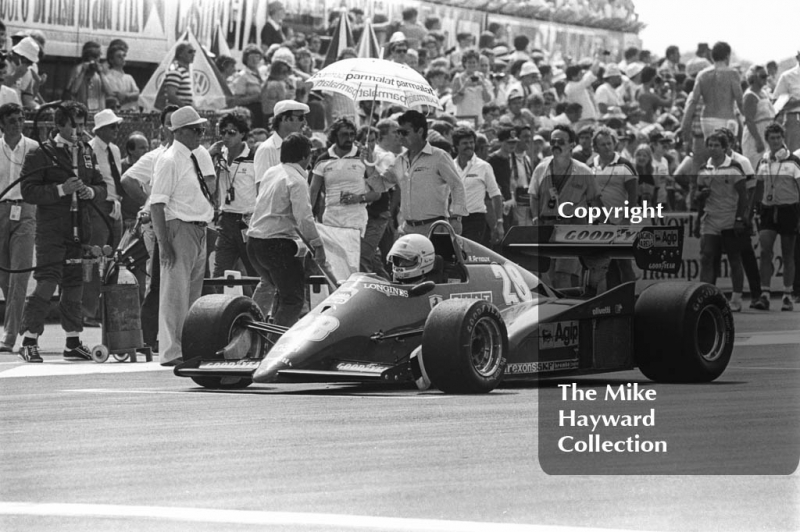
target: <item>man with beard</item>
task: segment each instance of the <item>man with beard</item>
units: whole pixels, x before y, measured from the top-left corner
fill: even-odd
[[[487,222],[491,232],[491,243],[498,243],[503,238],[504,232],[502,213],[502,195],[494,177],[494,173],[490,164],[478,158],[475,154],[475,146],[476,136],[473,130],[469,128],[461,127],[454,130],[452,137],[457,154],[456,161],[456,168],[464,183],[467,208],[469,215],[463,221],[463,227],[462,236],[475,242],[484,244]]]
[[[578,207],[601,206],[600,196],[595,186],[595,182],[591,171],[586,165],[572,158],[572,152],[576,139],[574,131],[567,126],[557,125],[551,134],[551,144],[552,156],[546,158],[535,168],[529,188],[532,220],[535,225],[578,224],[586,224],[587,220],[575,217],[574,212]],[[565,288],[578,286],[581,272],[580,263],[574,259],[557,259],[553,261],[551,279],[553,288]]]

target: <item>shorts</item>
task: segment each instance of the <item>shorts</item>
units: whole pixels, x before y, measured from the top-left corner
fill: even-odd
[[[791,235],[797,232],[800,219],[800,204],[796,204],[769,206],[762,206],[760,216],[760,220],[758,226],[759,231],[774,231],[780,235]]]

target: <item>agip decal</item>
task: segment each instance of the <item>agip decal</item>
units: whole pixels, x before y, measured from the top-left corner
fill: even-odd
[[[577,347],[579,344],[579,321],[566,321],[568,322],[544,323],[539,325],[539,348],[543,350],[570,347]]]

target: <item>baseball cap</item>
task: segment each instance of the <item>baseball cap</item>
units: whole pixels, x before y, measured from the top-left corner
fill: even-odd
[[[293,100],[283,100],[276,103],[274,107],[274,114],[276,117],[284,113],[294,111],[301,111],[304,113],[309,113],[310,109],[307,105],[297,101]],[[174,123],[174,117],[173,120]]]
[[[616,64],[610,64],[605,67],[604,76],[606,78],[614,77],[623,75],[620,69]]]
[[[395,31],[392,35],[389,42],[391,44],[393,44],[397,42],[403,42],[407,41],[407,39],[404,33],[400,31]]]
[[[513,99],[524,98],[524,94],[521,88],[517,87],[513,87],[509,92],[507,98],[509,101]]]

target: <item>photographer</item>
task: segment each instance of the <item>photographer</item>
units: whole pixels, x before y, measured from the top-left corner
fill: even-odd
[[[88,110],[92,112],[99,111],[105,108],[105,96],[111,96],[106,84],[105,75],[107,68],[105,62],[101,60],[101,45],[93,41],[84,43],[82,54],[82,61],[73,69],[62,99],[77,101],[87,106]]]
[[[452,99],[456,109],[456,117],[474,117],[478,126],[482,124],[482,109],[484,105],[492,100],[492,83],[478,69],[480,62],[480,55],[474,50],[467,50],[462,57],[462,63],[465,70],[455,75],[452,82],[453,97]]]

